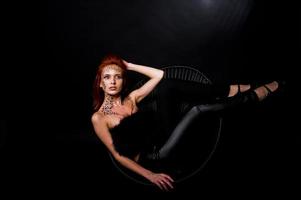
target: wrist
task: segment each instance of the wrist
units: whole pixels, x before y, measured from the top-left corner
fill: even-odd
[[[133,64],[131,63],[127,63],[126,67],[127,65],[127,70],[132,70],[133,68]]]
[[[150,180],[150,178],[153,174],[153,172],[152,171],[148,171],[146,172],[144,177],[149,180]]]

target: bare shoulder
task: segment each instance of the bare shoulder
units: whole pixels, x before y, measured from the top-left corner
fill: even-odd
[[[94,112],[91,118],[91,121],[93,125],[99,124],[106,123],[106,121],[103,113],[99,112],[95,112],[95,114]]]
[[[113,153],[115,152],[113,144],[113,141],[108,128],[107,118],[103,116],[105,115],[104,114],[100,112],[95,112],[91,117],[92,125],[93,123],[94,130],[96,134],[99,138],[105,145],[109,150],[109,151]]]

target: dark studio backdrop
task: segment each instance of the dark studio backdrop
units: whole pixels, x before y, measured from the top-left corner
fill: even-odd
[[[6,186],[12,186],[17,181],[18,186],[31,185],[42,188],[49,192],[66,191],[67,185],[79,189],[70,191],[77,193],[84,189],[93,192],[103,192],[112,187],[119,191],[126,189],[130,191],[157,191],[156,188],[136,183],[121,174],[112,163],[104,147],[96,137],[91,126],[90,119],[92,112],[92,86],[96,70],[103,56],[108,53],[116,53],[129,62],[161,68],[174,65],[190,66],[201,71],[213,82],[228,83],[245,83],[279,79],[285,80],[292,86],[293,70],[297,65],[297,53],[300,47],[300,39],[299,32],[300,24],[297,7],[286,2],[254,0],[228,0],[148,1],[88,0],[66,1],[53,0],[40,2],[32,7],[28,5],[11,5],[14,15],[9,15],[10,22],[6,24],[12,32],[7,31],[7,71],[9,76],[3,78],[9,86],[3,90],[8,98],[3,98],[1,122],[1,148],[3,153],[4,167],[1,173],[7,175]],[[282,191],[294,191],[293,181],[297,176],[297,153],[300,138],[292,127],[293,121],[288,113],[293,105],[288,102],[290,88],[275,99],[268,100],[254,109],[235,110],[224,118],[220,141],[214,155],[204,169],[190,179],[177,185],[177,191],[198,191],[203,194],[222,190],[230,194],[237,194],[237,190],[255,194],[262,192],[275,194]],[[133,74],[131,84],[140,79],[139,75]],[[28,178],[33,180],[29,185]],[[268,190],[267,185],[274,187]],[[51,181],[50,187],[45,186]]]

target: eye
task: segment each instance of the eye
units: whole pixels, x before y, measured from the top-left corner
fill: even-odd
[[[106,79],[109,79],[109,75],[106,75],[102,78]]]
[[[122,76],[121,75],[117,75],[116,78],[118,79],[122,79]]]

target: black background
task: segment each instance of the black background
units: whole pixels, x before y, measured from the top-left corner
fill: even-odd
[[[221,192],[228,195],[251,194],[291,194],[295,189],[294,181],[298,181],[297,175],[300,140],[296,117],[291,117],[291,111],[298,115],[293,87],[298,79],[296,69],[300,64],[297,56],[300,49],[300,9],[295,5],[284,2],[264,0],[242,1],[238,0],[162,1],[76,0],[78,1],[54,0],[31,3],[13,2],[5,6],[3,40],[4,55],[1,77],[4,86],[1,101],[1,152],[3,162],[1,172],[6,178],[2,180],[8,188],[26,188],[28,193],[33,193],[35,188],[52,195],[63,190],[69,194],[88,193],[100,194],[109,190],[137,192],[142,191],[158,192],[157,188],[138,184],[127,178],[114,167],[104,147],[94,134],[90,122],[92,97],[91,92],[96,69],[102,57],[107,53],[116,53],[130,62],[161,68],[166,66],[181,65],[193,67],[200,70],[214,82],[245,83],[281,79],[287,81],[287,87],[285,92],[264,102],[255,109],[249,110],[235,110],[224,119],[223,131],[219,145],[213,157],[202,171],[192,178],[176,185],[176,191],[186,191],[204,194],[217,195]],[[133,74],[133,83],[140,77]]]

